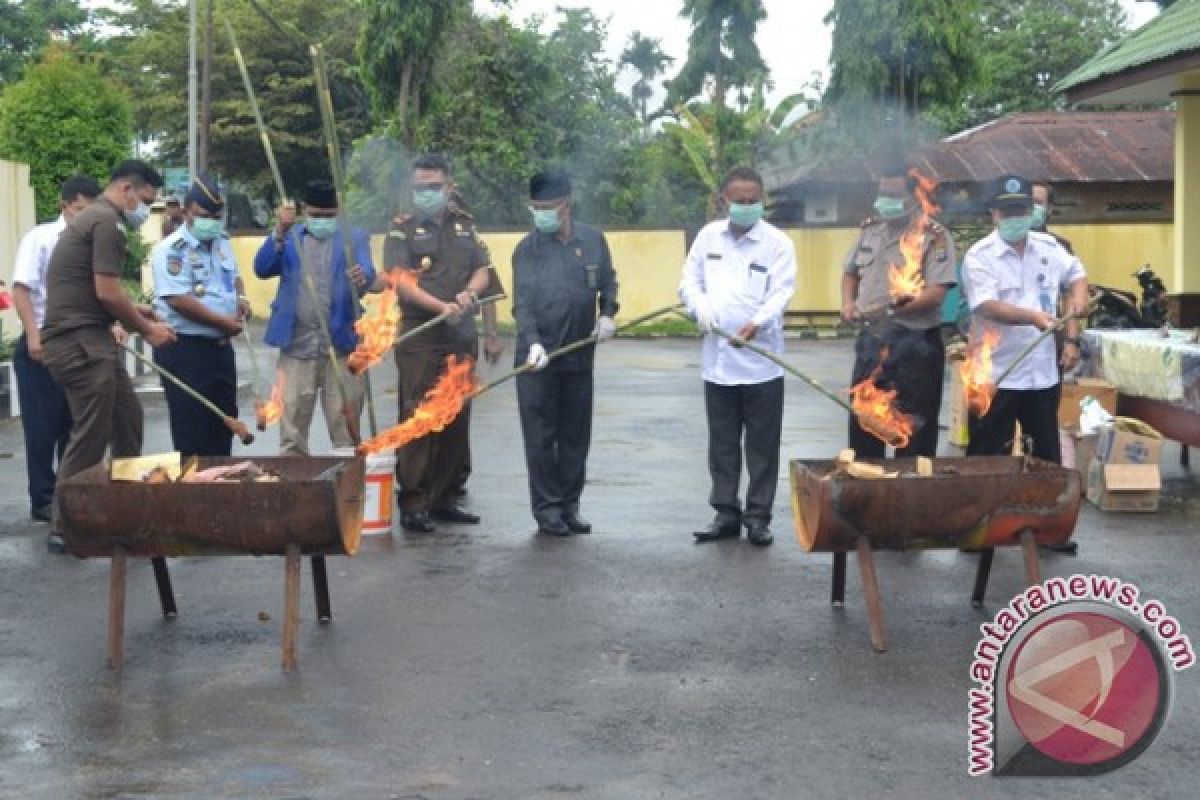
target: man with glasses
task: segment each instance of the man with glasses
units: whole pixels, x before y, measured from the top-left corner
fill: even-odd
[[[495,290],[489,254],[478,237],[471,216],[450,202],[452,186],[449,164],[441,155],[425,155],[414,161],[412,173],[412,212],[395,217],[384,246],[384,262],[389,272],[406,271],[414,281],[397,281],[404,333],[446,312],[450,315],[444,322],[396,346],[395,356],[399,378],[399,420],[408,419],[445,370],[448,356],[477,358],[479,349],[474,318],[480,296]],[[470,404],[443,431],[420,438],[397,450],[397,477],[402,527],[410,533],[430,533],[436,529],[435,522],[476,525],[481,518],[458,505],[457,498],[468,450]]]
[[[549,361],[548,353],[595,334],[601,341],[615,335],[614,317],[618,310],[616,277],[607,241],[599,229],[574,221],[571,182],[565,172],[550,170],[534,175],[530,183],[530,210],[535,228],[520,241],[513,255],[514,313],[518,329],[515,364],[531,366],[532,371],[517,376],[517,397],[526,458],[532,510],[540,534],[559,536],[590,533],[592,526],[579,515],[579,502],[584,485],[592,422],[594,345]]]

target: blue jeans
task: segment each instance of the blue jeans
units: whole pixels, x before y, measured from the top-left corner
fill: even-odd
[[[53,498],[56,480],[55,463],[61,458],[69,436],[72,422],[64,391],[55,381],[45,366],[30,357],[26,337],[23,333],[15,343],[13,359],[18,385],[17,389],[21,408],[21,418],[25,441],[29,495],[32,508],[48,506]]]

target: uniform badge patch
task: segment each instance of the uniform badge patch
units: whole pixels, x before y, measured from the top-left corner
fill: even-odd
[[[432,258],[429,256],[423,256],[420,262],[420,267],[421,271],[427,271],[431,268],[432,264]]]
[[[389,232],[388,236],[394,238],[403,240],[407,238],[405,232],[401,230],[394,230]]]
[[[206,286],[202,283],[196,283],[193,288],[193,293],[196,297],[201,298],[205,296],[206,292]]]
[[[169,274],[173,276],[178,276],[182,271],[182,261],[177,258],[168,258],[166,267]]]

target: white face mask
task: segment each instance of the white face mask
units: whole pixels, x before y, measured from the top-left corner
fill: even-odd
[[[135,228],[140,228],[148,218],[150,214],[150,208],[142,199],[135,194],[138,204],[133,210],[126,210],[125,215],[126,221]],[[132,187],[127,191],[133,191]]]

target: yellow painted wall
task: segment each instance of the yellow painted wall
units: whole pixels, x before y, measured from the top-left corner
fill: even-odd
[[[1173,260],[1173,225],[1132,223],[1128,224],[1057,225],[1055,230],[1072,241],[1093,282],[1133,290],[1137,289],[1132,273],[1147,262],[1167,281],[1170,292],[1178,291],[1170,279]],[[614,231],[607,234],[620,284],[621,319],[629,319],[674,302],[685,251],[685,235],[679,230],[657,231]],[[793,310],[838,310],[840,306],[840,268],[846,253],[854,242],[858,228],[818,228],[788,230],[796,248],[798,266],[797,291],[790,306]],[[234,237],[233,244],[256,316],[265,316],[275,292],[275,281],[259,281],[253,274],[253,258],[264,237]],[[505,287],[512,293],[511,256],[523,233],[482,233]],[[511,300],[497,304],[501,322],[511,322]],[[383,236],[373,239],[373,248],[379,263]]]
[[[0,160],[0,277],[11,292],[13,266],[20,239],[36,225],[36,212],[34,194],[29,182],[29,168],[26,164]],[[19,319],[12,308],[0,314],[5,339],[12,338],[19,334],[21,329]]]
[[[1180,89],[1188,90],[1176,97],[1175,177],[1174,198],[1176,219],[1188,221],[1192,224],[1181,225],[1175,230],[1174,239],[1176,258],[1172,272],[1163,276],[1171,292],[1200,292],[1200,225],[1196,224],[1200,219],[1200,97],[1193,93],[1200,88],[1200,69],[1183,75],[1179,79]]]

